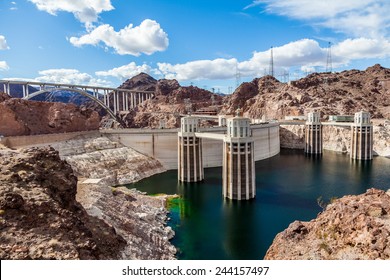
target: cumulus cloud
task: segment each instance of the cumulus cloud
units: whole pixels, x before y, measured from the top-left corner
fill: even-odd
[[[166,78],[171,79],[185,80],[200,79],[228,79],[232,77],[236,72],[237,60],[233,58],[231,59],[224,59],[221,58],[213,60],[203,60],[193,61],[182,64],[178,64],[174,65],[167,63],[158,63],[158,69]]]
[[[98,76],[111,76],[117,78],[122,81],[123,81],[138,74],[142,72],[147,73],[152,73],[150,72],[156,73],[154,69],[152,69],[149,65],[145,64],[141,65],[136,65],[136,63],[132,62],[130,63],[110,70],[104,71],[98,71],[94,73]]]
[[[55,16],[59,11],[63,11],[73,13],[76,18],[81,22],[85,23],[89,23],[96,22],[100,13],[114,9],[112,5],[110,0],[80,0],[76,1],[62,0],[28,0],[35,4],[38,9],[49,13]]]
[[[0,71],[9,70],[9,67],[5,61],[0,61]]]
[[[390,2],[386,0],[331,0],[323,1],[301,0],[257,0],[245,8],[247,9],[256,6],[263,6],[266,12],[301,20],[309,21],[315,25],[325,27],[351,35],[356,36],[363,36],[378,37],[386,35],[388,27],[390,23]]]
[[[5,37],[2,35],[0,35],[0,50],[4,50],[9,49],[9,45],[8,47]]]
[[[229,59],[201,60],[188,62],[181,64],[158,63],[158,70],[167,78],[181,80],[222,79],[235,79],[236,69],[238,69],[241,75],[247,77],[257,77],[262,76],[268,72],[270,56],[270,50],[259,52],[253,52],[252,57],[247,60],[239,62],[235,58]],[[321,47],[319,43],[312,39],[303,39],[273,48],[274,67],[279,72],[293,68],[298,68],[306,72],[312,72],[317,69],[323,70],[326,66],[327,54],[328,51],[327,46]],[[348,39],[332,46],[332,60],[333,68],[344,66],[351,62],[352,60],[390,57],[390,41],[386,39],[356,38],[358,39]]]
[[[72,37],[68,40],[75,46],[80,47],[84,45],[97,45],[101,42],[107,46],[112,48],[119,54],[124,55],[128,54],[138,56],[142,53],[149,55],[157,51],[163,51],[168,47],[169,43],[168,36],[156,21],[148,19],[145,19],[140,25],[135,27],[131,24],[117,32],[113,27],[107,24],[100,25],[87,34],[80,37]]]
[[[357,39],[347,39],[334,46],[332,49],[332,55],[341,59],[345,64],[352,60],[358,59],[373,58],[385,58],[390,56],[390,41],[387,39],[356,38]]]
[[[74,69],[49,69],[47,70],[39,71],[39,77],[35,78],[36,81],[52,83],[72,84],[85,85],[102,86],[106,86],[110,83],[101,79],[97,79],[86,73],[83,73],[78,70]]]

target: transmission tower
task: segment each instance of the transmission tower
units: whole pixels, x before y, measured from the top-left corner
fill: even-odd
[[[328,42],[327,60],[326,63],[326,72],[332,72],[332,64],[331,47],[331,42]]]
[[[271,45],[270,54],[270,58],[269,71],[269,75],[273,77],[274,77],[274,68],[273,53],[273,48]]]

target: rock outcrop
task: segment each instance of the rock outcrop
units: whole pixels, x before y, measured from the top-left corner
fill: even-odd
[[[168,196],[151,197],[137,191],[124,188],[112,188],[107,186],[107,179],[95,184],[80,184],[77,189],[77,179],[68,163],[60,159],[58,152],[52,148],[31,148],[19,151],[0,149],[0,255],[1,259],[175,259],[176,248],[168,242],[174,235],[173,229],[166,226],[167,212],[165,207]],[[93,153],[108,146],[113,150],[117,150],[116,143],[103,139],[89,142],[84,140],[83,148],[75,147],[77,140],[67,143],[73,146],[73,151],[89,151]],[[128,166],[130,175],[129,181],[134,181],[143,176],[148,176],[154,169],[149,166],[142,166],[149,158],[135,157],[139,161]],[[97,163],[82,170],[85,177],[93,170],[107,174],[119,167],[115,164],[105,171],[101,165]],[[131,174],[132,169],[143,168],[147,169],[144,173],[140,172],[138,177]],[[128,153],[119,148],[120,153]],[[111,158],[113,163],[117,158]],[[72,151],[68,148],[67,153]]]
[[[175,235],[171,227],[166,227],[167,212],[165,206],[168,196],[151,197],[134,190],[129,190],[123,187],[113,188],[108,186],[132,183],[155,174],[165,171],[161,163],[154,159],[137,152],[105,137],[91,138],[80,137],[75,139],[53,144],[53,146],[60,151],[60,156],[70,164],[79,177],[93,179],[100,179],[98,183],[90,184],[79,183],[78,188],[77,199],[91,216],[101,219],[114,228],[117,233],[125,239],[127,243],[120,254],[122,259],[175,259],[176,248],[170,244],[169,240]]]
[[[114,188],[109,188],[103,183],[97,184],[80,184],[78,189],[77,200],[80,202],[90,215],[103,220],[116,229],[114,230],[128,242],[121,252],[121,259],[140,259],[145,260],[156,259],[160,260],[175,259],[176,248],[168,241],[174,236],[174,232],[171,228],[166,226],[167,212],[165,207],[168,196],[160,196],[154,197],[148,196],[135,190],[130,190],[124,187]]]
[[[119,88],[135,90],[153,90],[156,94],[154,98],[146,101],[128,113],[120,114],[119,115],[123,125],[130,128],[158,128],[162,126],[165,128],[175,128],[180,126],[180,114],[186,114],[190,108],[186,108],[185,100],[187,99],[191,102],[191,111],[195,112],[202,109],[208,108],[212,111],[218,112],[222,102],[222,97],[207,90],[192,86],[186,87],[181,86],[176,80],[172,80],[162,79],[157,81],[145,73],[142,73],[124,82]]]
[[[340,73],[313,73],[304,78],[288,83],[282,83],[270,76],[255,79],[238,87],[232,95],[226,97],[221,113],[228,114],[232,114],[239,107],[243,109],[245,117],[260,118],[265,115],[267,119],[283,119],[288,115],[302,115],[314,110],[321,112],[322,117],[326,119],[328,115],[347,114],[353,114],[358,111],[363,110],[367,111],[371,113],[372,118],[390,118],[390,70],[379,65],[375,65],[368,68],[364,71],[352,70],[344,71]]]
[[[0,134],[7,136],[32,135],[37,134],[58,133],[91,130],[95,130],[99,128],[100,117],[97,112],[90,109],[80,108],[73,104],[32,101],[14,98],[10,98],[4,93],[0,95]]]
[[[331,126],[323,125],[323,149],[344,153],[350,153],[351,147],[351,128],[348,126]],[[386,157],[390,157],[390,125],[382,120],[375,120],[373,128],[373,151],[375,155]],[[305,125],[283,125],[280,126],[280,142],[281,148],[296,149],[304,149],[305,133]]]
[[[271,260],[280,259],[286,260],[331,259],[356,260],[361,259],[373,260],[378,259],[390,259],[390,193],[375,189],[369,189],[366,193],[355,196],[345,196],[329,204],[323,212],[318,215],[316,219],[306,222],[295,221],[285,230],[276,236],[271,246],[266,253],[265,259]]]
[[[19,151],[4,149],[0,150],[0,241],[0,259],[118,259],[126,243],[123,238],[116,234],[115,229],[99,219],[89,216],[80,204],[75,199],[77,188],[77,180],[69,164],[60,159],[57,151],[51,148],[47,149],[32,148]]]
[[[136,152],[134,149],[122,146],[119,142],[112,141],[106,137],[90,138],[79,137],[78,139],[70,140],[53,144],[52,145],[55,149],[59,150],[61,158],[65,160],[71,165],[77,176],[85,178],[100,179],[108,186],[114,186],[124,184],[129,184],[150,176],[166,171],[166,170],[158,160]]]

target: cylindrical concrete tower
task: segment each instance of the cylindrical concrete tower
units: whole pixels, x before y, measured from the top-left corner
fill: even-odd
[[[352,159],[365,160],[372,160],[373,154],[373,127],[370,121],[370,113],[361,111],[356,113],[354,117],[354,122],[351,126],[351,153],[350,155]]]
[[[320,113],[318,112],[312,112],[308,114],[308,117],[306,122],[305,133],[305,153],[310,154],[322,154],[322,125],[320,121]]]
[[[223,148],[223,195],[227,198],[237,200],[248,200],[254,198],[256,194],[255,183],[255,173],[254,150],[254,142],[251,136],[250,123],[250,119],[241,117],[235,117],[227,120],[227,134],[224,139]]]
[[[195,136],[195,132],[197,132],[199,127],[199,119],[195,117],[190,116],[181,118],[181,130],[178,134],[178,180],[184,182],[196,182],[204,180],[204,174],[202,158],[202,143],[201,139]]]

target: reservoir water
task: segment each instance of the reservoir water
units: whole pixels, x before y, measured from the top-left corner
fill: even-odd
[[[272,158],[256,162],[256,199],[249,201],[230,201],[222,198],[222,168],[211,168],[205,169],[205,181],[199,183],[183,184],[177,182],[177,169],[150,177],[134,184],[128,185],[129,188],[134,188],[153,194],[161,193],[174,194],[179,194],[182,198],[172,202],[169,224],[177,234],[171,242],[178,248],[177,258],[185,259],[262,259],[276,234],[284,230],[292,222],[296,220],[308,221],[316,217],[322,209],[318,204],[318,198],[327,203],[332,198],[352,194],[359,194],[364,193],[366,189],[373,187],[385,190],[390,189],[390,159],[377,157],[370,162],[357,162],[351,161],[348,155],[325,151],[323,157],[315,159],[304,156],[302,151],[282,150],[280,154]]]

